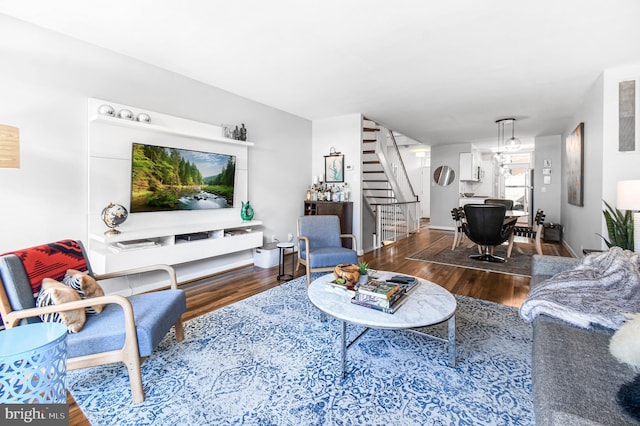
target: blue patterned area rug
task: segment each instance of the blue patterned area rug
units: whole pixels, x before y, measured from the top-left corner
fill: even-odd
[[[185,342],[176,342],[172,331],[141,367],[146,400],[140,405],[132,405],[127,372],[122,363],[68,372],[68,388],[92,425],[354,425],[533,425],[531,390],[531,327],[520,319],[516,309],[457,295],[457,367],[448,368],[445,343],[405,331],[372,330],[349,349],[347,356],[349,376],[342,381],[340,367],[340,322],[334,319],[323,320],[323,316],[306,297],[306,281],[303,277],[185,323]],[[355,337],[363,328],[348,325],[349,336]],[[447,333],[444,327],[436,333]]]

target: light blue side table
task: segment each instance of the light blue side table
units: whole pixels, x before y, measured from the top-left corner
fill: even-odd
[[[42,322],[20,326],[0,332],[0,403],[11,404],[47,404],[66,404],[66,388],[65,384],[67,351],[67,328],[63,324],[57,323]]]

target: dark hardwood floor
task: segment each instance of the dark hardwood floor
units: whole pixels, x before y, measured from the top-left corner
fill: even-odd
[[[429,230],[425,221],[421,231],[402,241],[365,254],[363,259],[374,269],[396,271],[426,279],[439,284],[453,293],[496,302],[518,308],[529,293],[529,278],[442,265],[406,259],[406,257],[424,248],[442,236],[451,233],[447,231]],[[267,269],[250,266],[180,285],[187,295],[187,310],[183,317],[185,321],[280,285],[276,278],[278,267]],[[89,425],[88,421],[71,396],[67,395],[70,406],[70,425]],[[567,256],[571,255],[565,247],[559,244],[543,243],[543,252],[550,255]],[[302,267],[295,277],[305,275]],[[291,259],[287,259],[285,264],[289,267]]]

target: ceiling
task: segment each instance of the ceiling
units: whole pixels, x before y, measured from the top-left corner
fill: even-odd
[[[358,112],[427,145],[467,142],[478,143],[497,140],[497,118],[516,117],[516,136],[522,139],[565,132],[572,124],[572,115],[604,69],[640,63],[640,1],[634,0],[464,0],[440,1],[408,0],[397,2],[386,0],[192,0],[185,2],[165,0],[113,0],[98,2],[82,0],[0,0],[0,13],[14,17],[129,56],[308,119],[316,119]]]

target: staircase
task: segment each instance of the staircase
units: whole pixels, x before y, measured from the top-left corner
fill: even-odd
[[[374,214],[376,222],[375,248],[402,239],[419,230],[419,203],[411,185],[394,136],[392,131],[370,120],[364,119],[362,133],[362,190],[364,200]]]

